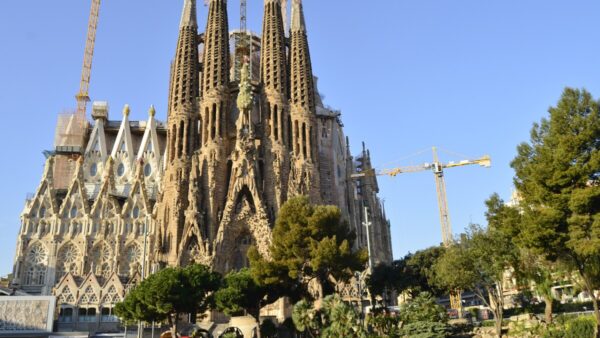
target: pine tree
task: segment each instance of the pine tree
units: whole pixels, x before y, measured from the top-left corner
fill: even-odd
[[[587,91],[567,88],[556,106],[549,109],[549,119],[542,119],[541,123],[533,125],[529,142],[518,145],[518,154],[511,164],[516,173],[515,184],[522,198],[521,205],[523,212],[523,240],[527,246],[546,256],[549,260],[563,262],[579,275],[586,290],[593,299],[595,315],[597,323],[596,336],[600,338],[600,311],[598,307],[598,301],[592,290],[600,288],[600,115],[599,104]]]

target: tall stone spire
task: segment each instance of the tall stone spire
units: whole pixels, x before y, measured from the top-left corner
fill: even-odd
[[[196,0],[185,0],[180,23],[180,29],[184,27],[197,27],[197,21]]]
[[[289,152],[290,128],[291,122],[289,113],[288,94],[288,76],[284,26],[282,14],[281,0],[265,0],[264,9],[261,54],[261,80],[263,87],[264,114],[262,123],[265,128],[265,144],[269,150],[265,152],[266,161],[273,164],[265,173],[267,185],[265,187],[268,206],[278,209],[285,199],[287,186],[281,182],[287,182],[290,168],[285,164],[289,162]]]
[[[196,15],[196,0],[184,0],[183,12],[181,17],[177,47],[175,58],[173,61],[171,79],[171,86],[169,102],[169,118],[174,114],[186,112],[188,115],[191,108],[196,104],[199,93],[199,83],[198,42],[198,29]]]
[[[185,212],[188,206],[188,194],[190,168],[192,161],[192,156],[198,146],[198,112],[197,101],[199,94],[199,85],[198,38],[195,0],[184,0],[182,16],[180,23],[179,35],[175,57],[172,63],[172,69],[169,98],[169,108],[167,122],[168,127],[167,138],[167,155],[165,159],[165,173],[163,177],[162,188],[163,192],[157,208],[157,221],[163,235],[160,257],[162,261],[170,265],[176,265],[178,261],[180,243],[182,239],[185,222]]]
[[[313,202],[320,202],[317,144],[316,131],[317,127],[316,116],[314,81],[306,28],[301,0],[293,0],[292,7],[292,23],[290,35],[290,95],[293,153],[292,166],[289,185],[290,194],[308,194]]]
[[[206,220],[208,224],[208,233],[211,239],[215,236],[221,219],[226,197],[228,174],[227,160],[229,147],[230,132],[227,127],[229,123],[230,102],[229,91],[230,61],[227,4],[227,0],[210,0],[207,23],[204,37],[203,70],[201,83],[202,97],[200,106],[201,126],[202,161],[204,169],[203,175],[204,191],[209,192],[204,207],[207,211]]]
[[[311,60],[306,27],[303,11],[302,0],[293,0],[292,7],[292,22],[290,35],[291,41],[290,59],[291,97],[292,106],[301,107],[314,114],[315,110],[315,94]]]

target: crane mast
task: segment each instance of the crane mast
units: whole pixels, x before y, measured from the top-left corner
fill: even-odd
[[[436,147],[432,147],[433,159],[433,163],[425,163],[420,165],[400,167],[375,171],[359,173],[352,175],[353,178],[362,177],[369,175],[390,176],[394,177],[402,173],[406,173],[419,172],[429,170],[433,172],[435,180],[439,211],[442,234],[442,242],[445,247],[449,247],[453,243],[452,232],[449,214],[444,176],[444,169],[462,166],[477,164],[484,167],[491,167],[491,158],[486,155],[480,158],[469,160],[464,160],[457,162],[442,163],[439,159]],[[453,290],[450,294],[450,304],[453,309],[457,309],[460,313],[462,308],[461,299],[461,290]]]
[[[442,243],[447,247],[451,245],[452,241],[452,232],[448,209],[447,200],[446,189],[444,177],[443,165],[439,161],[437,153],[437,149],[434,147],[432,148],[434,161],[433,166],[433,171],[435,179],[438,202],[441,228],[442,232]]]
[[[86,113],[87,104],[90,100],[89,95],[89,90],[93,57],[99,14],[101,0],[92,0],[87,32],[87,36],[84,54],[83,64],[81,76],[79,92],[76,96],[77,104],[77,114],[85,117]]]

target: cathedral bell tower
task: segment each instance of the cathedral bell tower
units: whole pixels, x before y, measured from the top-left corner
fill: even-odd
[[[203,189],[207,194],[204,198],[203,207],[206,213],[204,218],[208,228],[208,237],[214,239],[221,220],[224,206],[226,201],[229,171],[228,158],[229,140],[230,136],[228,128],[230,107],[230,85],[229,81],[230,71],[230,60],[227,4],[227,0],[210,0],[208,17],[204,38],[203,69],[201,83],[200,124],[201,142],[200,164],[203,181]]]
[[[180,23],[176,54],[172,66],[167,123],[168,127],[166,158],[164,158],[165,168],[162,184],[162,193],[157,208],[156,218],[160,233],[160,241],[162,245],[160,249],[159,260],[170,265],[176,265],[178,258],[178,248],[182,239],[185,217],[185,212],[188,206],[189,173],[193,155],[198,146],[198,111],[197,102],[199,93],[198,30],[196,14],[196,0],[184,0],[183,12]]]
[[[292,155],[288,197],[296,195],[308,195],[312,203],[319,203],[321,199],[320,192],[316,130],[317,128],[315,94],[311,61],[308,43],[307,33],[301,0],[293,0],[292,7],[292,20],[290,36],[290,102]]]
[[[281,0],[265,0],[262,36],[261,63],[261,82],[263,86],[263,118],[262,125],[264,126],[265,162],[271,164],[266,168],[265,177],[265,193],[269,206],[278,210],[286,199],[287,187],[289,172],[289,154],[291,136],[290,131],[291,121],[289,113],[288,94],[288,68],[286,60],[285,34],[283,21]]]

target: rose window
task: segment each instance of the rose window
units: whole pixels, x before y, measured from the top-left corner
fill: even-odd
[[[46,250],[39,244],[35,244],[30,250],[28,257],[28,261],[33,264],[40,264],[45,263],[47,256]]]

